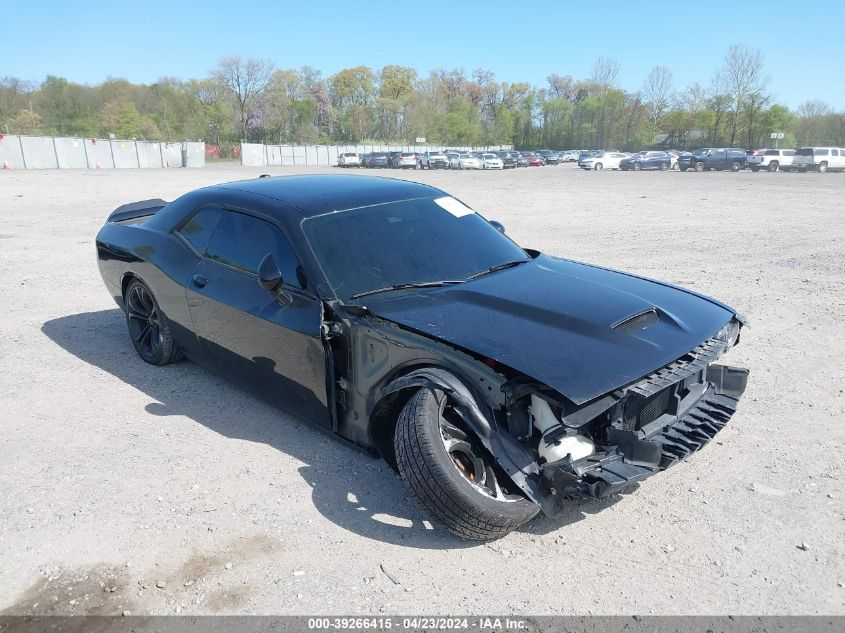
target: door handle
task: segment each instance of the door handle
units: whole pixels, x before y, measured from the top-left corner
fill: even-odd
[[[202,288],[206,286],[209,280],[204,276],[199,274],[192,275],[192,280],[195,286]]]

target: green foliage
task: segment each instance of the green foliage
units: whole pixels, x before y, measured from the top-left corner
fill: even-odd
[[[494,74],[488,70],[438,69],[421,78],[413,68],[389,64],[377,70],[364,66],[346,68],[325,79],[314,67],[275,70],[269,61],[230,56],[221,60],[208,78],[183,80],[165,77],[150,85],[135,84],[119,78],[109,78],[99,85],[84,86],[50,75],[36,88],[13,77],[0,77],[0,132],[91,137],[112,134],[118,137],[175,141],[187,139],[203,140],[221,147],[221,156],[231,155],[231,148],[242,140],[270,143],[359,143],[369,141],[411,143],[419,135],[444,146],[512,144],[519,147],[640,149],[659,146],[685,148],[732,143],[754,147],[768,145],[771,131],[787,133],[780,146],[800,144],[845,144],[845,113],[833,111],[823,103],[808,101],[795,112],[769,101],[760,53],[733,46],[708,88],[696,83],[676,93],[668,70],[657,66],[644,81],[642,92],[626,92],[615,85],[619,64],[611,60],[598,60],[592,77],[580,81],[568,75],[550,73],[547,86],[535,87],[525,82],[497,82]]]

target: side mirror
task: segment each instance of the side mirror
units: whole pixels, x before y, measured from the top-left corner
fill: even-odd
[[[503,234],[505,234],[506,231],[504,226],[501,222],[494,220],[489,220],[489,223],[497,230]]]
[[[258,281],[261,286],[270,293],[274,292],[281,287],[283,282],[282,275],[275,260],[272,255],[268,253],[262,260],[258,269]]]

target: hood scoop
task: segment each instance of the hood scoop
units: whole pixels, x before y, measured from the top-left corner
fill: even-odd
[[[611,328],[619,332],[630,333],[640,331],[648,328],[654,325],[660,320],[656,309],[652,308],[635,315],[628,317],[614,324]]]

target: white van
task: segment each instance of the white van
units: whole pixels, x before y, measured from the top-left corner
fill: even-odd
[[[792,161],[791,171],[796,171],[805,172],[808,170],[815,170],[821,173],[829,171],[840,171],[845,170],[845,148],[819,147],[811,147],[798,149]]]

